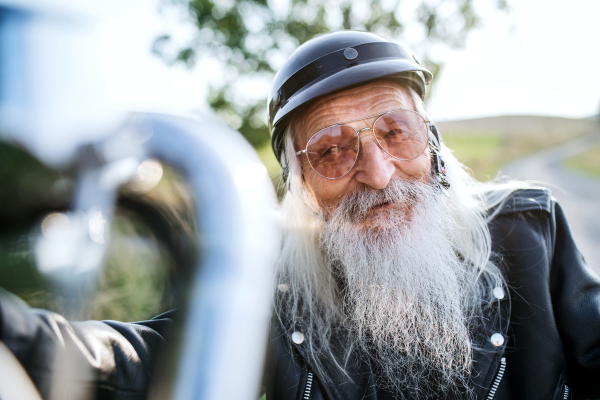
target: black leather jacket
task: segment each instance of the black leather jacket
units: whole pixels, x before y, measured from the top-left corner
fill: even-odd
[[[502,257],[505,277],[510,287],[504,299],[498,301],[497,313],[491,313],[474,355],[471,381],[477,399],[600,399],[600,280],[586,266],[572,239],[564,214],[546,190],[523,190],[515,193],[491,222],[490,227],[495,252]],[[32,310],[15,298],[4,293],[0,302],[0,337],[25,367],[43,396],[48,393],[50,361],[54,352],[65,342],[78,342],[82,357],[91,365],[95,373],[99,399],[143,399],[151,377],[158,350],[172,324],[172,314],[167,313],[149,321],[134,323],[88,321],[68,324],[60,315],[40,310]],[[378,399],[371,364],[357,357],[349,362],[346,376],[325,361],[325,377],[316,373],[302,345],[291,342],[291,332],[285,330],[277,319],[273,319],[265,390],[268,400],[341,400]],[[505,341],[496,347],[489,338],[495,333],[501,334]],[[334,343],[342,349],[343,343]]]

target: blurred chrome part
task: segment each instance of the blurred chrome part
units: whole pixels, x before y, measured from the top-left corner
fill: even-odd
[[[82,319],[101,270],[119,186],[132,178],[157,184],[161,177],[162,162],[174,167],[187,179],[193,189],[200,247],[181,339],[175,377],[158,388],[170,399],[255,399],[259,386],[266,343],[272,286],[272,271],[280,245],[276,214],[277,200],[266,170],[249,144],[236,131],[211,119],[200,122],[174,117],[138,114],[127,120],[107,102],[103,88],[103,78],[93,51],[94,32],[89,24],[70,14],[48,12],[47,5],[29,1],[29,8],[0,1],[0,139],[21,145],[44,163],[55,168],[70,167],[78,172],[72,211],[47,216],[40,225],[40,236],[34,240],[35,255],[41,272],[50,277],[66,302],[65,314]],[[87,388],[73,389],[75,382],[93,378],[90,370],[70,360],[72,348],[58,354],[50,397],[54,400],[84,399],[94,396]]]
[[[134,176],[140,164],[138,160],[144,153],[144,149],[117,133],[109,136],[101,142],[79,146],[74,158],[75,162],[73,166],[78,172],[72,210],[61,217],[54,215],[46,217],[41,225],[42,234],[35,240],[34,251],[39,271],[52,282],[63,302],[62,312],[68,319],[77,320],[89,318],[88,307],[93,298],[102,269],[108,242],[108,234],[115,207],[119,187]],[[54,364],[54,371],[50,393],[50,400],[85,400],[94,398],[93,386],[78,384],[82,381],[94,381],[93,372],[78,355],[81,349],[67,346],[62,352],[58,352]],[[111,147],[121,149],[117,152],[106,150]]]
[[[40,396],[28,375],[11,351],[0,341],[0,365],[2,365],[2,372],[0,375],[0,399],[9,400],[41,400]]]
[[[133,191],[141,193],[149,191],[158,185],[163,175],[163,165],[157,160],[151,159],[147,159],[138,166],[135,174],[130,182],[130,186]]]
[[[52,214],[46,217],[42,223],[42,234],[37,239],[35,245],[35,256],[38,269],[42,274],[54,279],[55,281],[63,279],[68,280],[63,283],[69,286],[79,283],[76,278],[82,273],[96,269],[101,264],[104,248],[103,221],[100,210],[95,214],[96,220],[89,218],[83,213]],[[59,273],[56,277],[52,275]]]
[[[36,243],[36,255],[40,271],[53,280],[67,300],[65,312],[78,319],[84,314],[86,301],[91,298],[106,248],[108,225],[112,218],[117,188],[124,180],[105,180],[105,171],[132,158],[131,154],[144,154],[151,159],[152,179],[159,177],[158,168],[161,162],[174,167],[188,182],[193,192],[200,242],[197,267],[195,271],[181,338],[179,359],[176,364],[177,377],[172,381],[165,381],[157,391],[161,398],[183,399],[254,399],[258,392],[270,315],[273,269],[280,246],[277,216],[277,199],[266,170],[249,144],[236,132],[224,124],[211,120],[197,121],[176,117],[149,114],[139,115],[124,130],[129,131],[152,125],[153,135],[129,153],[124,152],[121,160],[113,159],[110,164],[104,164],[101,156],[102,142],[81,149],[85,161],[78,164],[81,169],[77,186],[74,211],[63,214],[50,214],[41,224],[41,233]],[[133,178],[143,163],[127,169]],[[69,368],[62,359],[61,371]],[[100,183],[113,182],[113,187]]]
[[[187,312],[177,368],[177,378],[156,391],[156,398],[189,399],[255,399],[258,392],[270,313],[273,268],[280,246],[276,209],[277,201],[273,187],[256,154],[245,140],[228,126],[213,120],[195,121],[174,117],[147,114],[143,123],[152,125],[154,134],[147,142],[148,154],[176,168],[188,181],[195,195],[196,218],[200,233],[200,253]],[[247,175],[244,182],[239,181],[240,174]]]
[[[113,215],[119,187],[130,180],[135,175],[140,164],[139,159],[144,158],[145,150],[139,143],[132,142],[118,132],[100,142],[81,146],[76,154],[74,167],[78,173],[72,209],[61,217],[54,215],[46,217],[42,223],[42,233],[35,241],[35,255],[39,271],[49,279],[57,288],[61,296],[65,299],[63,312],[68,319],[83,319],[102,270],[102,263],[106,250],[110,225]],[[112,147],[120,151],[107,151]]]

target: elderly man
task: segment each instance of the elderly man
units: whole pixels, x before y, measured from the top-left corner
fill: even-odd
[[[435,399],[442,398],[513,399],[600,398],[600,281],[591,274],[572,240],[563,212],[547,191],[512,182],[482,184],[473,180],[445,146],[424,108],[425,87],[432,77],[405,48],[370,33],[345,31],[320,36],[297,48],[276,76],[269,103],[273,147],[283,167],[288,191],[282,204],[287,230],[278,267],[277,319],[273,323],[271,362],[267,399]]]
[[[273,147],[282,164],[288,191],[281,207],[287,229],[278,266],[275,306],[265,382],[267,400],[452,399],[600,399],[600,280],[588,270],[571,237],[563,212],[547,191],[515,182],[480,184],[471,178],[442,142],[434,123],[428,119],[422,100],[431,75],[405,48],[368,33],[347,31],[320,36],[299,47],[276,76],[269,103]],[[23,303],[7,295],[0,301],[0,337],[26,367],[42,395],[48,393],[52,348],[70,341],[94,352],[87,358],[99,383],[98,398],[144,399],[159,345],[172,322],[170,313],[142,323],[128,324],[111,321],[68,324],[61,316],[41,311],[31,312]]]

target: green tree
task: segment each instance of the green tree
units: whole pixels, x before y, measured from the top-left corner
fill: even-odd
[[[187,42],[179,42],[167,33],[156,38],[152,51],[169,63],[184,63],[192,67],[201,57],[211,57],[222,63],[224,72],[222,79],[210,83],[209,105],[222,117],[233,125],[255,146],[263,145],[269,138],[266,122],[266,94],[260,93],[254,97],[241,88],[249,81],[263,81],[265,88],[269,86],[275,71],[297,46],[319,34],[341,29],[353,29],[373,32],[392,40],[404,41],[414,50],[427,68],[437,76],[443,67],[443,62],[434,55],[438,47],[455,48],[463,46],[469,32],[481,24],[482,16],[474,6],[474,0],[427,0],[407,12],[399,0],[287,0],[287,2],[263,0],[165,0],[168,7],[177,7],[189,17],[197,29],[195,37]],[[494,9],[507,10],[505,0],[491,0],[496,2],[492,5]]]

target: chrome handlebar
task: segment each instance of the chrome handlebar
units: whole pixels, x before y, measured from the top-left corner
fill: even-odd
[[[84,317],[86,299],[91,298],[97,277],[101,274],[108,230],[114,209],[119,186],[129,179],[144,159],[155,158],[173,167],[186,178],[193,191],[200,245],[189,303],[185,309],[183,329],[175,348],[180,349],[174,380],[162,380],[155,392],[172,399],[256,399],[266,343],[272,288],[273,268],[280,246],[277,216],[277,199],[265,167],[247,142],[234,130],[212,119],[200,121],[158,114],[128,114],[115,111],[97,97],[98,73],[81,32],[88,34],[85,25],[73,20],[65,26],[65,19],[49,12],[7,5],[0,0],[0,140],[18,143],[50,167],[76,167],[79,173],[73,209],[68,215],[71,223],[36,239],[35,254],[41,271],[51,278],[59,291],[69,299],[65,312],[77,318]],[[86,374],[67,360],[59,360],[54,388],[61,387],[61,379],[72,379]],[[53,389],[53,398],[65,398]]]

